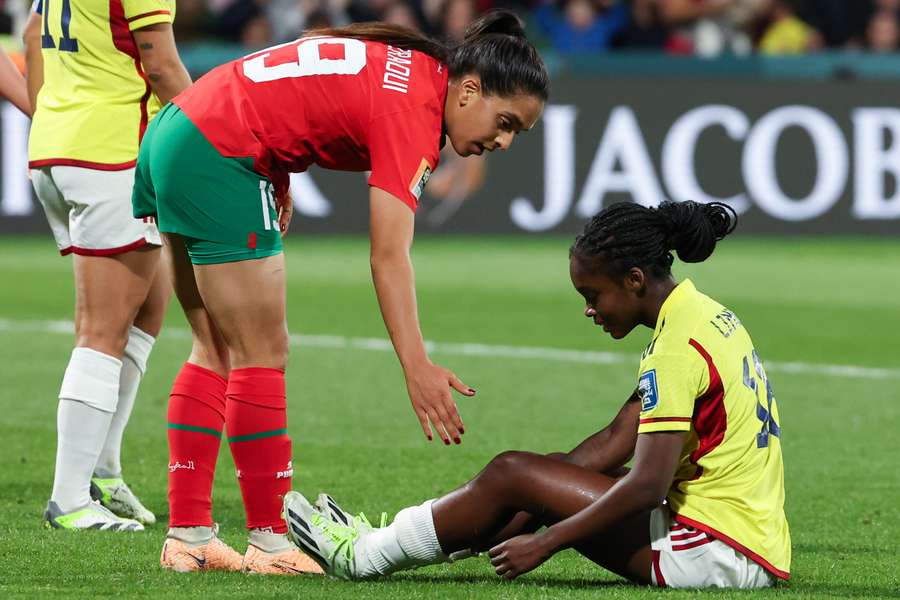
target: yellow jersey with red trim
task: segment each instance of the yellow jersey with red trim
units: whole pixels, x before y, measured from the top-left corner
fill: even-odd
[[[671,293],[662,305],[652,339],[640,361],[638,392],[642,404],[638,432],[684,431],[688,433],[667,501],[676,521],[701,530],[733,547],[778,578],[789,579],[791,555],[790,533],[784,510],[784,487],[780,420],[772,386],[746,329],[734,313],[697,290],[690,280],[684,280]]]
[[[69,165],[106,170],[118,170],[134,167],[140,141],[149,120],[161,107],[147,80],[132,32],[153,24],[174,22],[175,0],[36,0],[32,9],[41,15],[42,31],[43,84],[38,94],[29,141],[29,166]]]

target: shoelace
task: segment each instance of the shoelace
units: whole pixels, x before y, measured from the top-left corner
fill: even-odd
[[[334,557],[340,554],[348,561],[352,561],[354,557],[354,544],[360,533],[353,527],[343,525],[333,522],[317,513],[312,516],[312,523],[316,526],[336,544],[334,548],[327,557],[329,561],[333,561]]]
[[[313,524],[319,527],[332,541],[336,543],[335,547],[328,556],[330,562],[340,553],[347,562],[353,561],[355,554],[354,545],[360,534],[359,529],[364,527],[368,530],[374,529],[365,514],[361,512],[352,519],[352,526],[346,526],[330,520],[317,513],[313,517]],[[387,513],[382,511],[379,528],[386,527]]]
[[[352,517],[351,520],[355,528],[360,528],[360,524],[369,531],[375,528],[373,527],[367,518],[364,512],[360,512],[360,513]],[[386,511],[381,513],[379,528],[384,528],[386,525],[387,515]]]

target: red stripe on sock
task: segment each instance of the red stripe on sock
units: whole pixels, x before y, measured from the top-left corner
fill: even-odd
[[[283,496],[291,489],[292,475],[292,448],[289,436],[284,433],[243,441],[234,441],[229,444],[236,467],[246,512],[248,528],[270,528],[277,533],[286,533],[286,526],[280,515]],[[229,439],[242,438],[287,429],[284,371],[257,367],[231,370],[226,395],[226,425]]]
[[[209,433],[182,429],[168,428],[169,458],[168,496],[170,511],[169,527],[212,526],[212,490],[215,468],[220,446],[220,438]],[[214,372],[190,363],[185,363],[174,382],[168,405],[168,423],[221,432],[224,424],[226,380]]]

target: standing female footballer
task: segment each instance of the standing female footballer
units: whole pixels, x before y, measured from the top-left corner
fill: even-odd
[[[404,372],[409,396],[424,433],[431,440],[429,421],[445,444],[459,443],[464,428],[449,388],[470,396],[474,394],[455,374],[429,361],[418,323],[413,271],[409,255],[416,205],[439,156],[446,135],[457,154],[468,155],[508,148],[517,132],[533,127],[548,95],[549,77],[540,56],[524,36],[520,20],[510,12],[494,12],[474,22],[462,44],[449,48],[404,28],[379,23],[316,31],[308,37],[267,49],[215,69],[175,99],[150,126],[140,151],[133,202],[135,217],[155,216],[172,248],[176,293],[193,330],[193,351],[173,384],[168,410],[170,530],[161,555],[161,566],[178,570],[237,569],[276,573],[321,572],[317,565],[288,543],[280,499],[291,489],[292,451],[286,423],[285,369],[289,347],[285,321],[285,266],[281,238],[291,216],[288,175],[316,164],[324,168],[370,172],[371,269],[381,311]],[[216,538],[211,513],[211,489],[223,426],[227,431],[245,507],[250,543],[244,558]]]
[[[734,313],[698,291],[688,279],[678,284],[671,275],[672,248],[684,262],[703,262],[736,224],[736,215],[726,204],[665,203],[655,210],[635,204],[614,204],[596,215],[570,249],[570,273],[573,284],[586,301],[585,316],[619,340],[640,324],[654,330],[640,361],[637,388],[610,425],[568,453],[547,456],[509,451],[496,456],[474,479],[447,495],[401,511],[390,526],[374,529],[364,519],[351,517],[324,493],[313,507],[300,493],[290,492],[284,502],[290,537],[334,575],[350,579],[364,579],[472,554],[471,550],[488,549],[497,574],[511,579],[534,569],[562,549],[573,548],[603,567],[637,583],[686,588],[718,587],[763,588],[789,576],[791,550],[788,526],[783,509],[784,489],[778,413],[772,389],[748,333]],[[633,455],[633,468],[624,466]]]
[[[36,0],[24,33],[28,94],[34,111],[27,149],[32,182],[62,256],[72,254],[75,289],[75,344],[60,387],[57,420],[58,441],[52,494],[44,515],[45,523],[53,528],[134,531],[156,520],[124,483],[120,456],[122,439],[149,356],[162,322],[171,290],[164,268],[159,270],[161,237],[151,219],[134,219],[130,202],[139,143],[149,120],[161,106],[192,83],[177,54],[172,27],[176,4],[171,0],[111,0],[107,2],[70,2],[66,0]]]

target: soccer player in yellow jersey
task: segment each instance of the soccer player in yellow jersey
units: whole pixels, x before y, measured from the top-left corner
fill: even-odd
[[[147,124],[163,103],[190,85],[190,78],[179,59],[173,38],[174,0],[36,0],[24,33],[28,89],[35,108],[29,142],[29,163],[33,184],[61,253],[74,257],[76,343],[61,384],[57,417],[58,441],[53,491],[43,518],[49,528],[135,531],[156,520],[122,480],[120,457],[121,441],[147,361],[162,322],[171,287],[160,268],[160,238],[153,221],[132,218],[131,196],[138,146]]]
[[[366,579],[421,565],[459,559],[487,549],[497,574],[512,579],[535,568],[562,549],[573,548],[603,567],[637,583],[676,588],[762,588],[789,577],[791,549],[788,527],[783,509],[784,494],[779,415],[771,385],[749,335],[734,313],[696,290],[688,279],[677,284],[671,274],[673,248],[685,262],[703,262],[736,224],[735,212],[728,205],[685,202],[646,208],[636,204],[615,204],[598,213],[571,247],[570,274],[574,286],[586,301],[585,315],[618,340],[641,324],[654,331],[640,364],[637,387],[611,424],[566,454],[542,455],[509,451],[495,457],[474,479],[447,495],[401,511],[389,526],[377,528],[343,510],[325,493],[313,505],[297,492],[290,492],[283,501],[290,537],[330,574],[350,579]],[[633,457],[631,470],[624,466]]]

